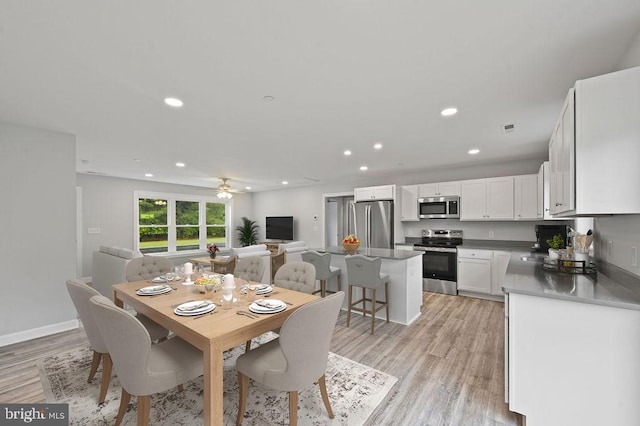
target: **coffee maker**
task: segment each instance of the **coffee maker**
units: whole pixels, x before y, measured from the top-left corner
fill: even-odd
[[[564,241],[566,247],[568,232],[568,226],[556,224],[557,225],[535,225],[536,244],[531,250],[538,252],[548,252],[549,247],[546,241],[550,239],[555,235],[560,234]]]

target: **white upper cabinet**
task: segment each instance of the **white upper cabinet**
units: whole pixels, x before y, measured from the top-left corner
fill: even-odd
[[[356,202],[361,201],[384,200],[394,200],[395,192],[395,185],[386,185],[382,186],[357,188],[354,189],[354,199]]]
[[[515,176],[514,179],[514,218],[517,220],[536,220],[542,217],[542,204],[539,204],[538,189],[538,174]]]
[[[608,214],[640,214],[640,192],[637,187],[640,180],[640,168],[638,164],[640,157],[640,66],[604,75],[577,81],[575,85],[575,92],[571,90],[563,107],[559,121],[552,135],[549,147],[550,171],[551,213],[561,216],[588,216]]]
[[[400,188],[401,206],[401,221],[419,221],[418,212],[418,185],[410,185],[408,186],[403,186]]]
[[[462,181],[461,186],[461,197],[460,220],[514,220],[514,178],[510,176],[506,177]]]
[[[446,182],[423,184],[418,186],[418,198],[434,197],[445,196],[460,196],[461,192],[461,181],[453,181],[451,182]]]

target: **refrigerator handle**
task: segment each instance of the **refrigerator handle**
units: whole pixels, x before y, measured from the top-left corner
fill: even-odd
[[[348,227],[347,234],[356,234],[357,230],[357,225],[356,206],[354,202],[350,201],[349,201],[348,205],[348,209],[350,213],[348,216]]]
[[[371,205],[367,205],[367,211],[366,215],[367,219],[366,228],[367,248],[371,248]]]

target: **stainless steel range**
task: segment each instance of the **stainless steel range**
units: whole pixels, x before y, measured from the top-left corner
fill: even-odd
[[[423,290],[433,292],[457,295],[457,246],[462,244],[462,230],[422,230],[422,241],[414,244],[414,250],[423,251]]]

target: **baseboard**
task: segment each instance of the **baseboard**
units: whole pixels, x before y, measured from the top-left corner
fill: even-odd
[[[70,330],[75,329],[79,327],[79,321],[76,319],[59,323],[36,328],[23,331],[6,335],[0,336],[0,347],[22,342]]]

